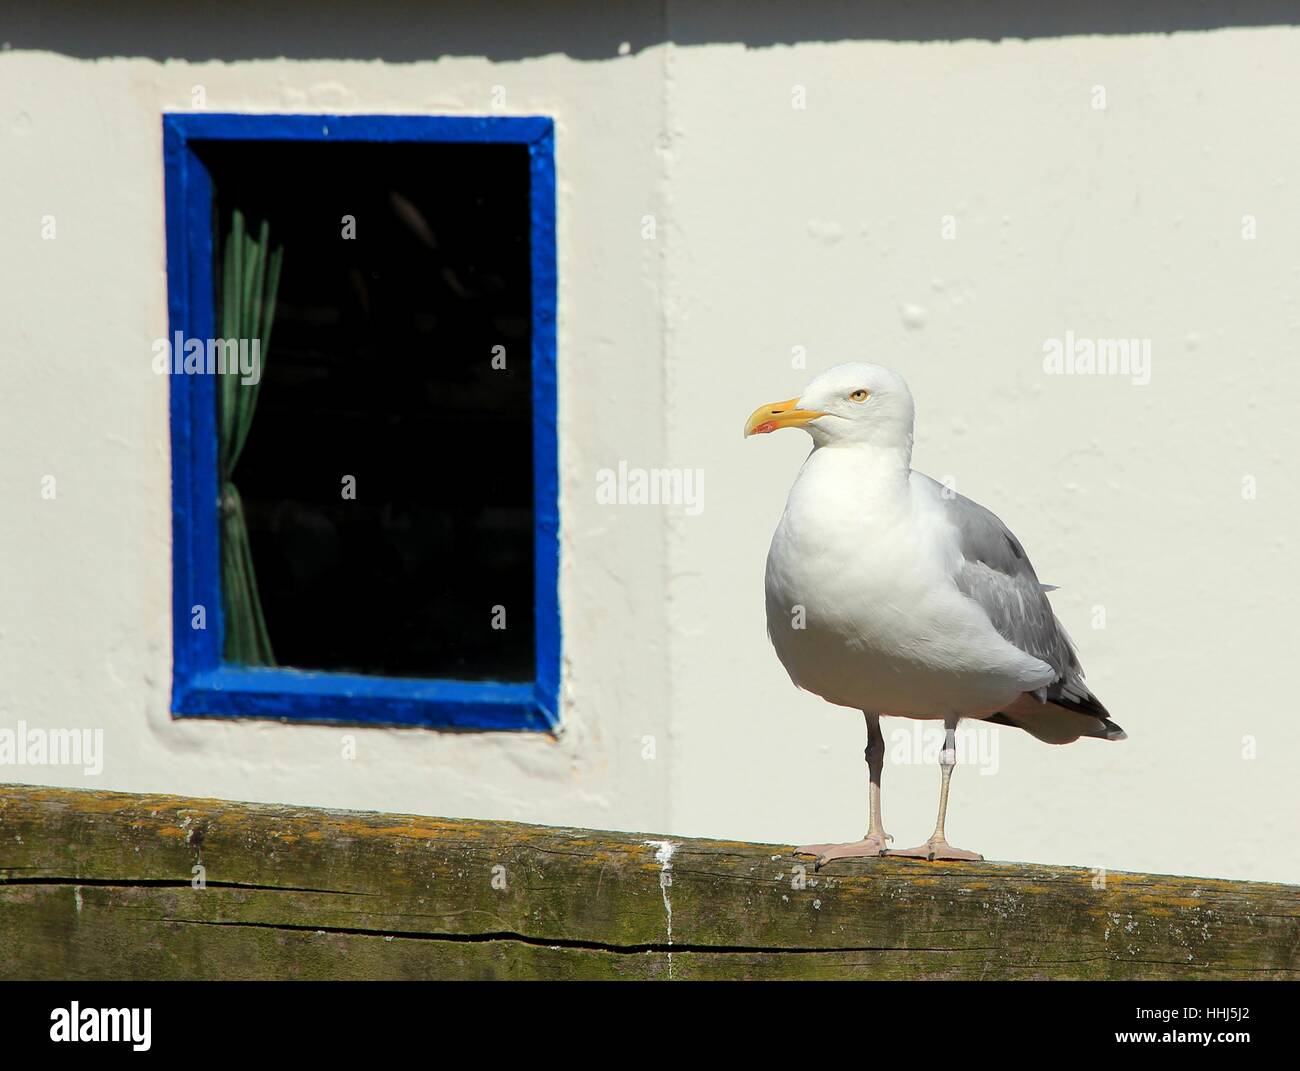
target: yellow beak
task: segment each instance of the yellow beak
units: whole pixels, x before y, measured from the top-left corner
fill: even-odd
[[[823,412],[796,408],[798,398],[786,400],[761,406],[752,413],[746,422],[744,435],[764,434],[787,427],[799,427],[826,414]]]

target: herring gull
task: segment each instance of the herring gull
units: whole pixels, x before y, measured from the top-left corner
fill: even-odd
[[[1063,744],[1087,737],[1118,741],[1126,736],[1086,685],[1077,652],[1051,607],[1019,540],[992,512],[911,468],[914,414],[913,398],[901,375],[880,366],[854,362],[830,369],[814,379],[800,397],[759,407],[746,421],[745,436],[798,426],[810,434],[814,444],[790,491],[768,554],[765,579],[767,626],[772,644],[794,684],[835,704],[863,711],[868,729],[869,831],[858,843],[806,845],[795,852],[816,857],[818,867],[832,859],[883,855],[946,860],[980,860],[982,855],[950,846],[944,828],[959,719],[968,718],[1019,728],[1048,743]],[[882,715],[944,721],[939,810],[935,831],[925,844],[907,851],[889,848],[881,817]]]

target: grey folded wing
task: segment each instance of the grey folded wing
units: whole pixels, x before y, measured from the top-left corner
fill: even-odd
[[[1019,540],[995,514],[977,503],[918,473],[930,486],[957,534],[961,559],[953,579],[957,588],[979,604],[998,633],[1020,650],[1041,660],[1055,669],[1058,679],[1033,693],[1036,698],[1103,719],[1109,715],[1086,685],[1078,655],[1065,629],[1056,618],[1044,590]]]

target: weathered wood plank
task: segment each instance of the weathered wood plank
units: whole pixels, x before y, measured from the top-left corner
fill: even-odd
[[[1111,872],[1100,889],[1089,870],[994,863],[960,864],[887,859],[838,863],[819,874],[775,846],[497,823],[0,785],[0,978],[1159,978],[1300,977],[1300,889],[1287,886]],[[204,887],[192,887],[199,866]]]

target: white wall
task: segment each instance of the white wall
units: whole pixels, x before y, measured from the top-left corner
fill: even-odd
[[[875,36],[864,15],[841,31],[819,6],[726,21],[710,6],[671,4],[623,12],[552,9],[505,35],[507,4],[426,22],[385,24],[381,8],[336,33],[269,24],[189,25],[74,11],[57,24],[24,14],[0,56],[1,316],[0,726],[103,726],[108,756],[98,779],[62,768],[0,767],[1,780],[613,827],[786,842],[857,837],[866,825],[862,718],[793,689],[765,639],[761,582],[767,542],[808,441],[797,432],[742,442],[740,424],[757,403],[794,394],[817,369],[851,358],[900,368],[918,398],[917,466],[991,507],[1020,535],[1081,650],[1090,681],[1131,739],[1056,748],[998,729],[997,775],[955,774],[950,838],[994,858],[1300,881],[1292,759],[1299,739],[1291,695],[1296,497],[1300,212],[1296,28],[1264,25],[1133,36],[1111,18],[1100,35],[944,41],[918,14]],[[151,341],[167,333],[159,112],[187,109],[199,83],[211,110],[482,113],[501,84],[509,112],[555,116],[558,152],[565,728],[560,739],[170,719],[170,502],[166,382],[150,372]],[[1152,382],[1044,375],[1043,341],[1065,334],[1152,339]],[[704,512],[596,504],[595,471],[619,463],[705,470]],[[904,762],[885,771],[885,819],[900,845],[922,841],[933,822],[937,769]],[[657,216],[657,240],[641,239],[643,215]],[[808,371],[791,369],[792,347],[806,347]],[[39,496],[44,475],[58,478],[55,501]],[[44,215],[56,216],[57,239],[40,238]],[[347,733],[359,740],[356,760],[340,757]],[[1257,217],[1258,238],[1241,238],[1245,214]]]

